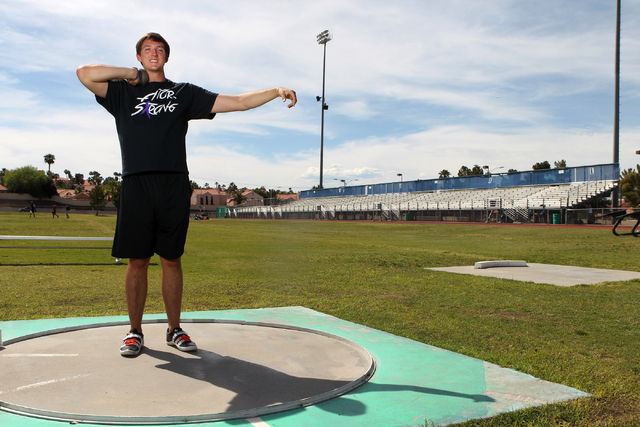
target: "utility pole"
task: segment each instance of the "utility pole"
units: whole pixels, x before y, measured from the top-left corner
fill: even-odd
[[[619,104],[620,90],[619,86],[620,82],[620,44],[621,32],[620,28],[621,18],[621,0],[617,0],[616,29],[615,70],[614,111],[614,125],[613,148],[613,164],[619,164]],[[617,185],[612,192],[612,207],[616,209],[619,205],[619,189]]]

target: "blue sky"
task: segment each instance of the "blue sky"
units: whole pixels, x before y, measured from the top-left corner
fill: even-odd
[[[319,183],[320,105],[314,98],[322,92],[322,47],[316,43],[316,35],[328,28],[334,37],[327,45],[324,156],[324,187],[338,186],[341,179],[357,184],[397,181],[400,172],[405,180],[436,178],[442,168],[456,175],[461,166],[483,165],[528,171],[535,162],[565,159],[570,167],[611,162],[613,158],[615,0],[482,0],[401,0],[251,1],[218,2],[198,0],[188,2],[156,1],[153,7],[142,1],[25,0],[0,3],[0,94],[0,167],[11,169],[29,164],[46,169],[42,156],[51,152],[57,159],[51,170],[62,175],[64,169],[86,174],[97,169],[104,177],[121,170],[119,147],[113,119],[78,81],[74,72],[78,65],[92,63],[136,67],[134,43],[149,30],[161,33],[172,45],[166,76],[175,81],[188,81],[216,92],[230,94],[278,86],[296,89],[300,103],[289,110],[278,100],[253,111],[218,115],[213,121],[191,122],[187,146],[190,177],[201,185],[234,182],[240,186],[303,190]],[[635,167],[640,159],[634,152],[640,148],[640,0],[622,0],[620,158],[621,168]]]

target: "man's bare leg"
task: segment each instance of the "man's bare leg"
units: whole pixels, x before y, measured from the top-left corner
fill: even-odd
[[[138,333],[142,333],[142,321],[147,294],[148,282],[148,269],[150,258],[142,259],[133,259],[129,258],[125,280],[125,284],[127,303],[131,329],[137,329]]]
[[[183,289],[183,278],[180,258],[172,260],[165,259],[161,257],[162,267],[162,288],[168,322],[167,344],[174,346],[181,351],[191,352],[197,350],[197,346],[191,339],[186,332],[180,330],[173,334],[173,330],[180,327],[181,306]]]
[[[181,263],[181,258],[170,260],[161,257],[162,271],[162,291],[168,322],[168,329],[171,331],[176,328],[180,328],[181,307],[183,288],[183,277]]]

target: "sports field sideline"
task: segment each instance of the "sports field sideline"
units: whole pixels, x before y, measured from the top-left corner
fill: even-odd
[[[183,262],[185,273],[184,311],[192,311],[301,306],[353,322],[466,355],[591,393],[592,398],[509,413],[488,420],[472,421],[463,425],[639,425],[640,419],[640,349],[638,311],[640,300],[640,281],[610,282],[569,288],[428,270],[424,267],[448,267],[470,265],[482,260],[519,259],[526,262],[638,271],[638,238],[613,236],[608,227],[504,227],[452,224],[231,220],[192,221]],[[115,265],[107,250],[55,249],[0,249],[0,321],[31,319],[121,315],[126,313],[123,286],[124,267]],[[0,213],[0,234],[112,237],[115,218],[107,216],[74,215],[70,220]],[[160,265],[151,265],[148,313],[164,312],[158,285]],[[78,246],[78,242],[54,242],[55,246]]]

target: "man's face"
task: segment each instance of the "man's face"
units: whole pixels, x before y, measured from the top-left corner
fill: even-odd
[[[157,71],[162,70],[167,61],[165,49],[163,43],[147,39],[142,43],[140,54],[137,54],[137,58],[145,70],[150,71]]]

